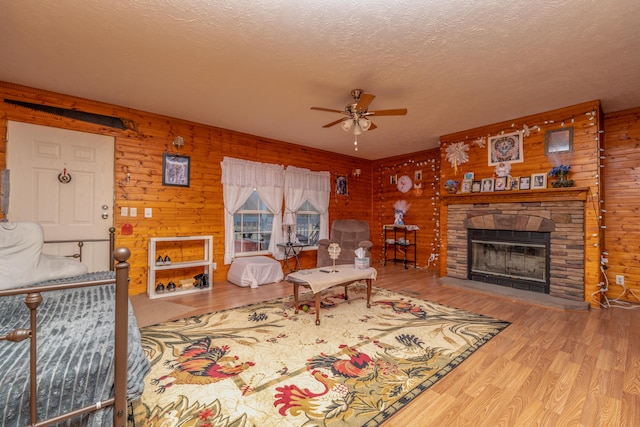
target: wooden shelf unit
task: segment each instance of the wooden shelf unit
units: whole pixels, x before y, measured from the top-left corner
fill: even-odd
[[[148,294],[150,299],[201,292],[207,292],[212,290],[214,265],[213,260],[213,236],[184,236],[182,237],[160,237],[150,238],[148,252]],[[192,269],[198,267],[202,267],[203,273],[208,275],[208,287],[204,288],[199,288],[195,287],[187,289],[182,289],[178,279],[173,280],[176,285],[175,291],[169,291],[166,289],[167,283],[163,283],[165,286],[165,291],[161,293],[156,292],[156,272],[169,270]],[[202,241],[202,259],[190,260],[175,260],[172,256],[170,265],[157,265],[156,262],[158,255],[157,251],[159,242],[184,242],[186,241]]]

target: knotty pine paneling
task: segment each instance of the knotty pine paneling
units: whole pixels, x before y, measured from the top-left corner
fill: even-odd
[[[603,195],[604,177],[600,177],[600,150],[602,140],[600,131],[602,127],[600,101],[593,101],[585,103],[459,132],[441,137],[441,170],[440,185],[444,184],[448,179],[462,180],[465,172],[473,172],[476,180],[494,177],[495,166],[488,166],[488,137],[524,129],[525,124],[530,130],[530,135],[523,138],[523,163],[511,163],[511,175],[515,177],[529,176],[536,173],[548,173],[552,167],[558,164],[571,164],[570,176],[575,182],[574,186],[588,188],[587,200],[585,204],[585,286],[584,299],[598,307],[600,275],[600,249],[602,245],[602,238],[600,219],[600,200]],[[573,150],[568,154],[546,156],[545,151],[545,131],[569,126],[573,126]],[[462,141],[469,147],[468,153],[469,161],[458,166],[457,171],[446,158],[446,147]],[[440,210],[440,219],[443,249],[442,257],[446,257],[446,233],[447,209],[444,205]],[[446,275],[446,261],[440,260],[440,275]],[[553,178],[548,177],[548,189]]]
[[[604,173],[607,185],[606,191],[604,221],[606,225],[604,236],[604,248],[608,260],[606,274],[609,282],[607,296],[611,299],[620,299],[636,303],[640,302],[640,230],[638,226],[640,211],[640,171],[637,167],[640,163],[640,108],[605,114],[604,121]],[[616,275],[623,275],[625,279],[625,287],[614,284]]]
[[[244,134],[159,115],[8,83],[0,82],[0,94],[5,98],[44,104],[121,117],[137,123],[137,129],[123,131],[29,110],[4,103],[0,104],[0,167],[6,166],[6,122],[11,120],[113,136],[115,140],[115,207],[116,246],[127,246],[131,251],[130,294],[145,293],[147,288],[147,251],[149,238],[164,236],[209,235],[214,236],[214,260],[217,264],[214,281],[225,281],[228,269],[223,262],[223,241],[224,221],[220,162],[226,156],[255,161],[297,166],[317,171],[330,171],[333,180],[338,175],[347,176],[349,194],[345,196],[332,196],[329,212],[330,220],[353,218],[367,220],[374,230],[371,199],[372,169],[370,161]],[[177,153],[172,143],[176,136],[183,136],[185,145],[178,154],[191,156],[190,188],[162,186],[162,156],[164,152]],[[303,268],[315,267],[316,250],[304,252],[301,257]],[[120,207],[137,207],[138,217],[120,217]],[[133,235],[123,235],[120,229],[127,222],[133,225]],[[153,218],[144,218],[144,208],[152,208]],[[361,176],[355,179],[351,172],[357,168],[362,170]]]
[[[422,268],[428,268],[437,269],[440,259],[439,194],[440,155],[438,148],[405,155],[373,161],[373,183],[372,190],[373,206],[372,211],[374,215],[372,233],[372,241],[374,245],[372,256],[379,263],[383,263],[384,234],[382,225],[394,223],[394,203],[399,200],[405,200],[411,205],[404,219],[405,224],[417,225],[419,229],[416,233],[417,265]],[[398,178],[403,175],[407,175],[412,179],[413,187],[409,192],[403,193],[398,190],[396,185],[391,183],[391,176]],[[409,259],[413,258],[413,248],[409,248]],[[416,179],[416,171],[420,171],[421,179]],[[408,237],[413,238],[412,233],[408,233]]]

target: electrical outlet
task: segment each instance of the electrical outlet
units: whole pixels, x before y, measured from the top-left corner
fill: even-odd
[[[624,275],[616,275],[616,284],[619,285],[624,285]]]
[[[152,218],[152,208],[144,208],[144,217],[147,218]]]
[[[212,264],[213,270],[216,270],[217,268],[217,263],[215,262]]]

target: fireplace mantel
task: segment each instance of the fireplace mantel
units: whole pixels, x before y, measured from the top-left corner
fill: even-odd
[[[512,190],[493,192],[446,194],[441,195],[441,200],[445,205],[460,204],[483,204],[506,203],[539,202],[564,201],[571,200],[586,200],[589,191],[589,187],[571,187],[567,188],[553,188],[530,190],[522,190],[514,191]]]

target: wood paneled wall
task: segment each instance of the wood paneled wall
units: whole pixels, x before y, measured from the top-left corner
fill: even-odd
[[[108,135],[115,137],[115,209],[116,245],[130,247],[132,254],[130,260],[131,294],[145,293],[147,288],[147,250],[149,237],[163,236],[214,235],[214,259],[218,268],[214,275],[214,281],[226,281],[228,266],[223,265],[223,200],[220,162],[226,156],[261,162],[296,166],[318,171],[330,171],[332,178],[341,175],[348,178],[348,196],[332,196],[329,214],[331,220],[352,218],[368,220],[373,230],[378,224],[373,222],[371,197],[373,174],[370,161],[230,131],[177,119],[46,91],[0,82],[0,95],[6,98],[114,116],[134,121],[138,130],[119,130],[29,110],[0,102],[0,168],[6,167],[6,129],[8,120],[18,121]],[[192,157],[190,188],[162,186],[162,156],[164,152],[177,153],[172,143],[176,136],[182,136],[186,143],[178,153]],[[315,267],[316,251],[307,251],[300,257],[303,267]],[[124,217],[119,215],[121,207],[137,207],[138,217]],[[127,221],[135,227],[132,235],[124,235],[119,231]],[[153,208],[153,218],[143,218],[144,208]],[[352,175],[352,170],[361,168],[361,174],[356,180]],[[334,137],[343,137],[341,132]]]
[[[419,229],[416,233],[416,247],[417,265],[422,268],[430,268],[437,269],[440,249],[439,210],[439,181],[440,169],[439,148],[373,161],[373,202],[372,211],[374,216],[373,221],[372,237],[374,245],[374,255],[381,264],[383,260],[384,237],[383,225],[394,224],[394,204],[399,200],[405,200],[411,205],[404,219],[405,224],[417,225]],[[405,193],[400,192],[396,185],[392,183],[392,176],[396,180],[404,175],[409,176],[413,183],[413,188]],[[413,258],[412,248],[409,248],[409,259]]]
[[[604,173],[606,184],[604,223],[606,227],[604,235],[604,255],[608,260],[606,274],[609,282],[607,296],[611,299],[620,299],[637,303],[640,302],[640,196],[640,115],[640,107],[635,109],[606,114],[604,118]],[[624,275],[624,287],[616,285],[616,275]]]
[[[623,274],[629,290],[621,298],[636,301],[633,291],[640,293],[640,269],[637,265],[638,253],[637,216],[640,206],[636,196],[640,179],[636,166],[640,151],[640,109],[610,114],[601,120],[600,102],[595,101],[442,136],[442,150],[434,149],[371,162],[351,157],[244,134],[150,113],[8,83],[0,82],[1,97],[121,117],[137,122],[138,129],[122,131],[0,103],[0,169],[6,166],[6,128],[8,120],[19,121],[113,136],[116,140],[115,179],[116,244],[131,248],[131,294],[146,293],[148,238],[155,236],[193,235],[214,235],[214,260],[218,266],[213,281],[224,281],[229,267],[223,265],[223,210],[220,162],[224,156],[330,171],[333,179],[340,175],[348,177],[349,196],[331,196],[330,220],[353,218],[369,220],[374,244],[373,262],[382,263],[383,234],[382,225],[393,223],[393,204],[402,198],[412,204],[405,221],[418,226],[418,266],[443,269],[446,264],[446,206],[440,204],[441,184],[448,179],[461,179],[464,171],[474,171],[476,178],[491,177],[495,170],[487,164],[487,149],[473,143],[479,138],[520,129],[526,124],[532,131],[524,140],[524,162],[512,165],[512,175],[519,176],[548,172],[554,162],[544,155],[545,131],[565,126],[574,126],[574,143],[572,155],[561,162],[571,164],[571,178],[580,186],[590,189],[586,210],[586,300],[600,281],[600,247],[608,252],[607,276],[612,282],[608,296],[617,297],[621,288],[615,286],[615,274]],[[172,142],[176,136],[182,136],[186,143],[179,153],[192,156],[191,188],[167,187],[161,184],[162,153],[175,151]],[[457,175],[446,157],[446,145],[461,141],[470,145],[469,162],[460,166]],[[415,182],[415,171],[421,171],[422,192],[414,190],[401,194],[391,182],[391,176],[409,175]],[[300,256],[304,268],[315,266],[316,251],[307,251]],[[119,216],[120,207],[137,207],[139,215],[135,218]],[[119,233],[125,222],[133,223],[134,233],[129,236]],[[145,207],[153,208],[153,217],[145,220],[142,214]],[[601,159],[600,144],[606,138],[605,160]],[[353,169],[362,169],[359,177],[352,176]],[[606,129],[605,138],[599,138],[601,128]],[[601,212],[601,200],[605,200],[605,213]],[[608,185],[605,198],[604,186],[605,179]]]
[[[600,268],[600,251],[602,244],[600,201],[603,194],[604,177],[600,176],[602,138],[600,131],[602,126],[600,101],[593,101],[581,104],[451,134],[441,137],[441,185],[449,179],[462,180],[465,172],[473,172],[476,180],[494,177],[495,166],[488,166],[488,137],[525,129],[525,125],[530,129],[530,135],[524,137],[523,144],[524,161],[520,163],[512,163],[511,175],[516,177],[529,176],[536,173],[548,173],[552,167],[558,164],[571,165],[570,176],[575,182],[575,187],[588,187],[588,195],[585,204],[585,287],[584,298],[594,306],[598,305],[599,298]],[[557,156],[546,156],[545,151],[545,132],[550,130],[573,126],[573,148],[570,153]],[[468,154],[469,161],[458,166],[458,171],[446,158],[446,147],[462,141],[469,147]],[[440,222],[442,226],[442,257],[446,257],[446,229],[447,213],[445,205],[441,209]],[[443,260],[440,265],[440,275],[446,275],[446,264]]]

